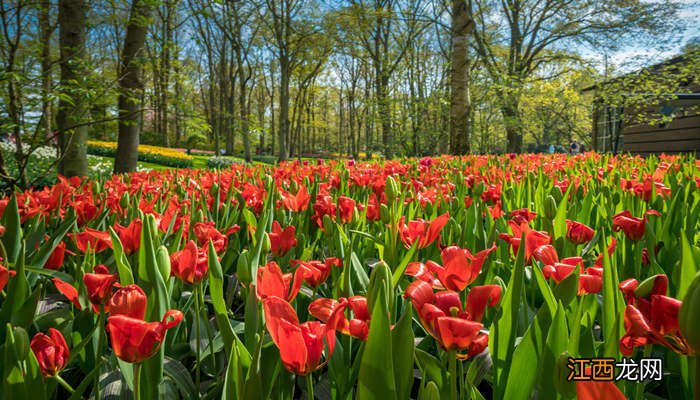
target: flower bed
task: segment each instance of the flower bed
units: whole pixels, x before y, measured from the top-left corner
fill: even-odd
[[[192,157],[175,149],[146,145],[138,145],[138,160],[177,168],[188,168],[192,166]],[[87,144],[88,146],[88,153],[91,154],[111,157],[115,157],[117,149],[117,142],[112,142],[89,140]]]
[[[672,156],[642,158],[588,153],[580,156],[546,155],[442,157],[368,163],[352,161],[285,162],[278,165],[235,164],[223,170],[175,170],[140,172],[91,180],[63,179],[55,186],[0,199],[0,293],[0,341],[4,350],[0,371],[11,398],[84,398],[114,395],[148,399],[167,393],[168,398],[309,398],[454,399],[471,398],[524,399],[535,397],[594,399],[691,398],[699,380],[692,366],[700,344],[697,321],[700,317],[700,176],[695,158]],[[637,377],[621,373],[636,364]]]

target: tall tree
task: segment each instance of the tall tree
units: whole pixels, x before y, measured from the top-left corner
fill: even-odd
[[[59,104],[57,116],[57,125],[59,133],[60,157],[59,172],[65,176],[86,176],[88,171],[87,164],[87,125],[83,123],[86,111],[81,82],[84,78],[86,27],[87,6],[84,0],[60,0],[59,7],[60,45],[61,61],[60,65],[61,75],[61,86],[64,92]]]
[[[472,18],[475,22],[474,37],[475,47],[492,80],[498,89],[504,126],[507,133],[507,151],[512,152],[522,152],[523,130],[520,110],[522,90],[528,79],[549,63],[571,58],[574,53],[561,50],[566,45],[594,44],[598,46],[614,46],[633,36],[638,43],[645,37],[661,37],[670,27],[669,22],[678,9],[678,1],[654,1],[632,0],[604,2],[593,0],[562,1],[555,0],[471,0]]]
[[[141,93],[143,89],[143,83],[141,79],[141,62],[138,57],[144,48],[148,26],[153,7],[152,0],[133,0],[121,55],[121,62],[119,78],[119,87],[118,104],[119,110],[118,143],[114,166],[114,172],[119,173],[135,171],[138,159],[138,148],[140,131],[139,118],[141,111]]]
[[[452,0],[452,9],[451,32],[452,39],[451,74],[450,128],[450,153],[455,154],[466,154],[470,151],[469,136],[471,105],[469,91],[469,59],[468,36],[470,31],[473,27],[473,22],[470,17],[469,5],[467,0]]]

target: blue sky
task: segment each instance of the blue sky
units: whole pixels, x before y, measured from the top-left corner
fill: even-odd
[[[655,64],[678,54],[685,44],[694,39],[700,40],[700,0],[682,0],[682,7],[679,13],[680,22],[684,25],[683,29],[678,31],[675,37],[670,37],[667,43],[661,43],[656,46],[648,46],[648,43],[630,45],[613,52],[607,54],[609,62],[614,65],[616,71],[621,73],[636,70],[643,66],[648,65]],[[604,53],[592,54],[590,58],[598,61],[598,70],[603,71],[603,67]]]

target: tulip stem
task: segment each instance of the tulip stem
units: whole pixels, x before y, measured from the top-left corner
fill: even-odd
[[[314,400],[315,398],[314,393],[313,382],[313,378],[312,373],[308,373],[306,376],[306,384],[307,396],[308,400]]]
[[[694,391],[695,389],[695,400],[700,400],[700,357],[696,355],[695,360],[695,383],[694,381],[695,386]]]
[[[456,362],[456,353],[453,349],[448,352],[448,357],[450,380],[450,395],[452,400],[457,400],[457,385]]]
[[[200,375],[200,314],[200,302],[199,296],[200,284],[197,284],[194,289],[195,303],[195,325],[196,347],[196,361],[195,365],[196,371],[195,370],[196,378],[196,385],[198,397],[199,397],[200,384],[201,380]]]
[[[103,339],[104,329],[98,329],[97,346],[95,356],[95,364],[99,365],[102,352],[102,349],[104,338]],[[96,400],[100,400],[100,389],[99,384],[100,376],[99,372],[95,375],[94,391]],[[98,322],[96,326],[103,327],[105,319],[105,312],[104,305],[100,305],[100,312]]]
[[[67,391],[71,394],[72,394],[74,393],[74,389],[62,378],[57,374],[55,377],[56,381]]]
[[[134,376],[133,379],[134,389],[133,387],[134,393],[134,400],[139,400],[140,398],[140,377],[141,363],[136,363],[134,364],[133,365],[133,372]]]

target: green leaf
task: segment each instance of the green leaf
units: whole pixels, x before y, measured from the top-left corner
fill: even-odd
[[[490,329],[489,346],[492,353],[494,373],[494,386],[497,398],[501,397],[500,391],[504,388],[507,381],[515,346],[515,341],[517,334],[517,326],[521,303],[524,283],[524,269],[525,261],[524,259],[525,237],[523,234],[516,259],[507,289],[506,293],[501,304],[501,310],[500,317],[494,321]]]
[[[620,318],[623,314],[624,304],[618,287],[619,283],[616,266],[612,264],[609,256],[607,250],[608,243],[605,235],[603,235],[602,245],[603,251],[603,285],[602,292],[603,302],[602,306],[603,318],[603,334],[604,342],[602,357],[611,357],[616,359],[620,359],[619,344],[619,340],[622,335],[622,326]]]
[[[369,290],[376,293],[376,298],[373,304],[368,340],[367,340],[360,367],[357,391],[357,399],[377,399],[388,400],[397,399],[397,392],[394,373],[394,362],[392,348],[392,341],[387,302],[386,287],[379,278],[372,283],[378,283],[375,291],[373,287]]]
[[[75,214],[71,212],[61,225],[57,229],[52,232],[53,236],[50,240],[43,243],[31,258],[29,264],[38,268],[42,268],[47,261],[54,250],[74,225],[76,220]]]
[[[540,392],[546,397],[557,398],[551,394],[557,393],[554,380],[558,378],[555,372],[555,367],[560,354],[566,351],[569,339],[569,334],[566,321],[566,313],[563,305],[559,302],[558,308],[548,332],[543,354],[540,375],[542,378]]]
[[[413,258],[418,248],[418,241],[416,241],[411,247],[407,253],[406,253],[397,267],[394,271],[392,277],[392,283],[395,288],[402,277],[407,266]]]
[[[358,289],[357,293],[366,293],[369,285],[369,278],[365,270],[356,253],[352,251],[351,256],[351,268],[354,273],[353,275],[356,279],[354,282],[358,284]]]
[[[123,247],[118,235],[114,231],[111,226],[109,229],[115,261],[120,280],[122,286],[133,284],[134,280],[131,266],[128,259],[123,251]]]
[[[185,398],[196,398],[198,394],[196,387],[189,372],[180,361],[173,359],[169,357],[165,357],[164,362],[164,374],[173,381]]]
[[[406,303],[405,310],[401,318],[391,332],[392,340],[393,365],[397,399],[408,399],[413,381],[414,338],[412,327],[412,307],[410,303]]]
[[[694,251],[695,247],[690,244],[684,231],[682,229],[681,232],[680,240],[681,250],[680,277],[678,291],[675,297],[680,299],[684,298],[686,293],[698,270],[698,266]]]
[[[12,195],[4,211],[0,220],[0,224],[5,227],[5,233],[0,239],[1,240],[6,253],[4,256],[8,263],[16,263],[21,252],[22,240],[22,230],[16,196]]]
[[[161,321],[169,307],[169,295],[159,265],[162,260],[163,254],[167,254],[167,250],[161,246],[163,250],[156,250],[157,242],[156,238],[157,230],[154,216],[150,214],[145,217],[142,229],[139,254],[139,276],[146,279],[144,289],[148,294],[149,300],[146,315],[147,321]],[[163,379],[163,366],[165,350],[165,346],[161,346],[160,350],[152,357],[143,362],[142,375],[140,382],[142,395],[146,398],[158,398],[158,387]]]
[[[439,390],[435,382],[431,381],[420,391],[418,398],[418,400],[439,400],[441,399]]]
[[[538,378],[541,375],[540,368],[542,361],[542,350],[544,347],[546,337],[553,314],[557,311],[556,304],[554,310],[550,310],[546,304],[541,307],[530,326],[525,333],[521,341],[514,352],[510,371],[505,389],[503,398],[508,399],[528,399],[530,398]]]

